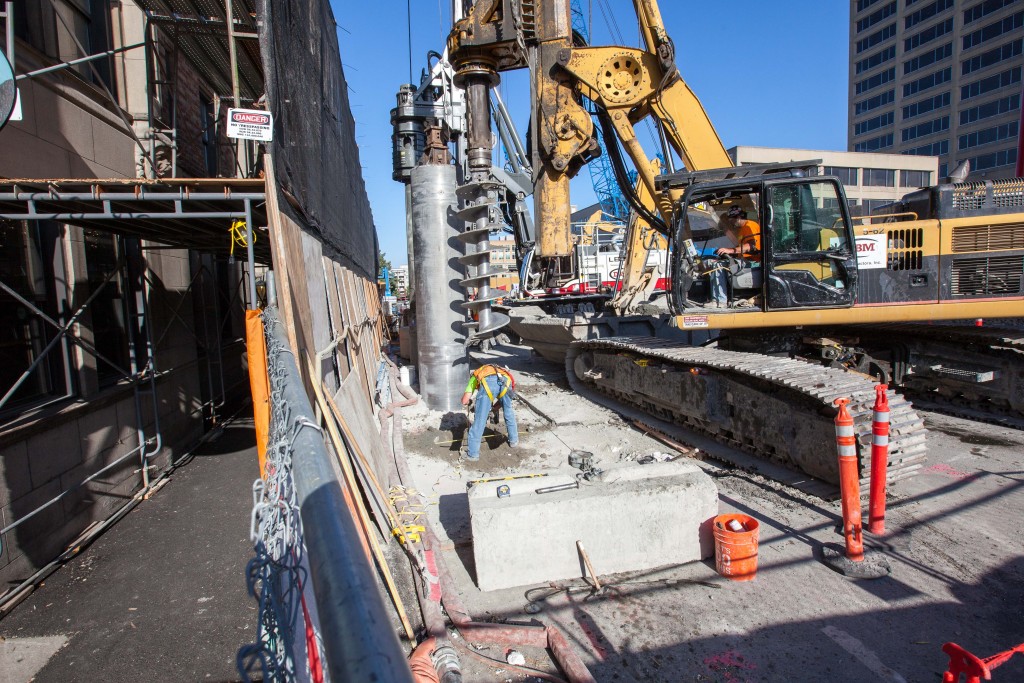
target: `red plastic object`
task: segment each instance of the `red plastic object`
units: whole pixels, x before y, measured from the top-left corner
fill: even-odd
[[[320,656],[317,636],[309,614],[304,595],[300,595],[301,604],[305,626],[305,633],[307,652],[307,660],[311,680],[315,683],[323,683],[324,679],[323,668]]]
[[[847,559],[858,563],[864,559],[858,464],[853,420],[846,407],[849,402],[849,398],[838,398],[834,402],[839,408],[835,423],[839,461],[842,516]]]
[[[976,656],[954,643],[950,642],[942,645],[942,651],[948,655],[950,659],[948,669],[943,675],[942,683],[959,683],[961,674],[965,676],[966,683],[979,683],[983,680],[992,680],[992,671],[1007,661],[1017,653],[1024,653],[1024,643],[1010,649],[983,659]]]
[[[879,383],[876,387],[876,400],[873,410],[871,463],[869,505],[869,521],[868,530],[873,534],[885,534],[886,484],[890,422],[890,409],[887,398],[887,385]]]

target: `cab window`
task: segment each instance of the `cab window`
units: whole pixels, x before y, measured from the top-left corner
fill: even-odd
[[[832,181],[779,184],[771,188],[769,205],[772,228],[772,248],[775,256],[806,254],[816,252],[848,253],[850,249],[838,189]]]

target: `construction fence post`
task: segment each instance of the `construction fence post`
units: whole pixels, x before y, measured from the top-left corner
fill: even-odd
[[[888,388],[886,384],[878,384],[876,388],[876,400],[873,410],[871,463],[869,503],[869,522],[868,529],[871,534],[885,534],[886,483],[888,460],[890,420],[890,410],[886,392]]]
[[[846,407],[850,402],[848,398],[837,398],[834,403],[839,409],[835,423],[839,462],[842,515],[847,559],[860,563],[864,558],[858,464],[853,420]]]

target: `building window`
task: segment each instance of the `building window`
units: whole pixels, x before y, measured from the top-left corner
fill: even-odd
[[[969,8],[963,12],[963,25],[965,26],[992,13],[1012,4],[1018,0],[986,0]]]
[[[961,100],[973,98],[1010,85],[1020,83],[1021,79],[1021,68],[1017,67],[979,80],[961,87]]]
[[[893,23],[872,34],[867,37],[856,42],[856,49],[857,55],[895,36],[896,34],[896,24]]]
[[[903,121],[950,105],[950,93],[946,92],[939,95],[919,101],[903,107],[902,114]]]
[[[43,353],[59,332],[27,306],[5,290],[0,290],[0,396],[5,395],[16,383],[21,382],[4,406],[0,407],[0,413],[68,396],[72,391],[68,342],[58,342],[50,352]],[[67,296],[63,263],[63,243],[60,226],[48,221],[26,223],[0,222],[0,280],[25,300],[57,322],[63,322]],[[25,376],[36,361],[35,367]]]
[[[866,17],[857,21],[856,28],[858,33],[882,21],[887,18],[896,14],[897,3],[894,0]]]
[[[1017,152],[1016,148],[1012,148],[967,159],[970,163],[972,171],[980,171],[1016,164]]]
[[[857,62],[855,68],[857,74],[867,71],[895,58],[896,51],[895,46],[890,46],[877,53]]]
[[[870,152],[886,148],[892,146],[894,137],[892,133],[888,133],[879,137],[856,143],[854,151],[861,152]]]
[[[942,162],[939,166],[938,172],[939,178],[946,178],[948,175],[948,164]]]
[[[862,199],[860,207],[861,205],[860,215],[865,216],[874,215],[874,212],[878,210],[882,207],[893,203],[893,200],[889,199]]]
[[[902,129],[901,134],[901,138],[902,142],[907,142],[922,137],[949,130],[950,116],[944,116],[937,119],[923,123],[907,128]]]
[[[1024,26],[1024,12],[1018,12],[999,21],[996,21],[970,33],[962,36],[962,49],[967,50],[990,40],[1019,29]]]
[[[117,366],[97,358],[95,362],[100,386],[110,385],[121,379],[128,370],[127,319],[122,266],[122,251],[117,239],[112,233],[91,229],[83,229],[87,277],[90,295],[101,290],[89,307],[93,342],[98,352]]]
[[[919,47],[948,33],[952,32],[953,28],[953,18],[951,17],[943,21],[938,23],[904,40],[904,51],[908,52]]]
[[[901,153],[906,155],[929,156],[941,156],[949,153],[949,140],[943,140],[918,147],[903,150]]]
[[[922,77],[903,86],[903,96],[908,97],[936,86],[951,80],[951,67],[946,67],[926,76]]]
[[[1024,46],[1024,39],[1019,39],[985,52],[970,59],[961,62],[961,75],[966,75],[1020,55]]]
[[[853,167],[824,166],[824,174],[836,176],[846,186],[854,186],[858,185],[858,169]]]
[[[906,188],[921,188],[930,186],[931,182],[930,171],[916,170],[900,170],[900,186]]]
[[[954,0],[934,0],[936,1],[922,7],[904,18],[905,29],[908,29],[919,23],[939,14],[951,8],[954,4]]]
[[[959,124],[964,125],[995,116],[1010,112],[1019,108],[1020,102],[1020,95],[1017,94],[1006,97],[960,111],[959,118]]]
[[[856,83],[855,88],[856,94],[860,94],[895,79],[895,68],[891,67],[888,69],[880,72],[868,78]]]
[[[857,13],[863,11],[874,4],[880,0],[858,0],[857,5]]]
[[[892,125],[894,121],[894,112],[888,112],[861,122],[855,125],[855,135],[860,135],[880,128],[885,126]]]
[[[887,91],[868,99],[855,104],[855,116],[857,116],[877,108],[893,102],[895,91],[891,89]]]
[[[111,49],[110,11],[109,0],[54,0],[54,2],[19,2],[15,14],[15,30],[17,36],[47,56],[55,60],[68,61],[86,56],[78,46],[76,40],[89,55],[95,55]],[[112,75],[113,58],[108,56],[70,67],[66,72],[74,73],[85,80],[114,90]]]
[[[958,150],[962,150],[985,145],[1010,139],[1016,139],[1019,127],[1019,122],[1016,121],[1006,124],[976,131],[965,135],[958,136]]]
[[[943,60],[951,57],[952,53],[952,43],[948,43],[904,62],[904,73],[905,75],[926,67]]]
[[[888,187],[895,187],[895,170],[889,169],[865,168],[863,171],[863,186]]]

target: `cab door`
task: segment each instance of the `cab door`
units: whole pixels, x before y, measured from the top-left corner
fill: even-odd
[[[767,310],[803,308],[825,308],[850,307],[855,303],[857,270],[851,223],[844,193],[837,179],[816,177],[768,182],[762,195],[762,225],[766,226],[764,243],[765,301]]]

